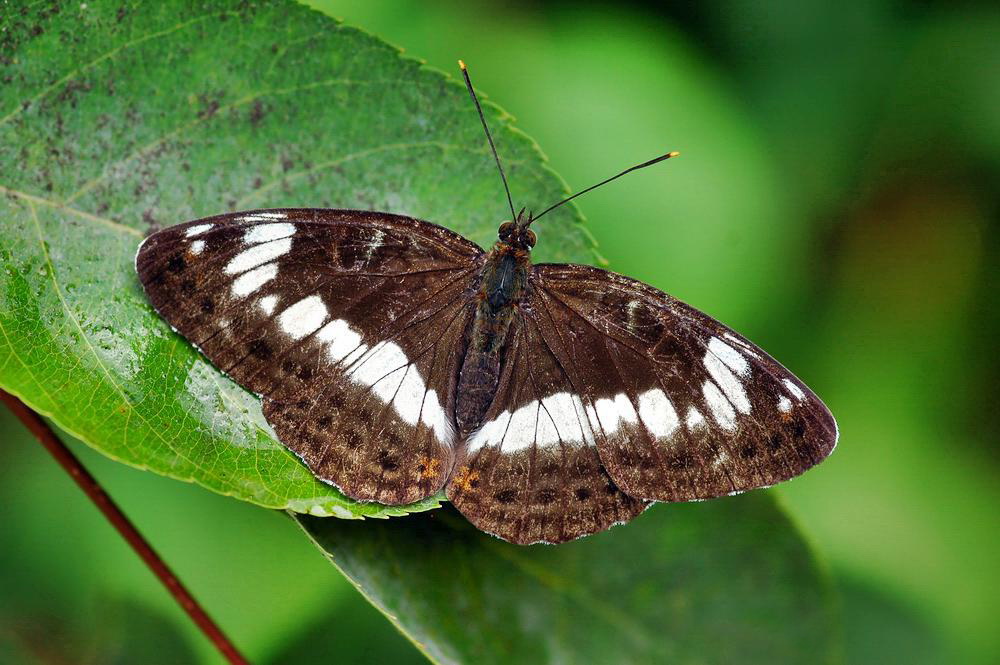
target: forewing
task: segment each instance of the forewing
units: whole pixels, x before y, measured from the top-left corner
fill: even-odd
[[[178,331],[239,384],[263,397],[263,411],[282,443],[300,456],[315,474],[355,498],[399,505],[428,496],[441,489],[454,460],[453,394],[465,326],[470,314],[468,290],[483,258],[480,248],[446,229],[406,217],[361,211],[290,209],[234,213],[178,225],[152,235],[141,245],[135,264],[152,305]]]
[[[643,511],[647,504],[620,491],[603,466],[579,395],[553,353],[545,345],[533,320],[521,317],[515,327],[496,395],[480,427],[459,450],[455,475],[447,487],[448,497],[461,512],[480,529],[517,544],[563,542],[606,529],[615,524],[626,522]]]
[[[704,499],[769,486],[797,475],[823,460],[836,446],[837,426],[830,412],[811,390],[763,351],[712,318],[641,282],[588,266],[544,264],[533,268],[527,315],[536,321],[545,344],[558,359],[585,405],[603,463],[618,486],[632,496],[665,501]]]

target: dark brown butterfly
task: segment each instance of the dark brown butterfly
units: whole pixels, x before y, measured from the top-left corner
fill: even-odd
[[[498,243],[489,252],[443,227],[400,215],[356,210],[280,209],[230,213],[178,225],[151,235],[140,247],[135,264],[149,299],[162,316],[233,380],[262,397],[264,414],[281,440],[319,477],[355,499],[402,505],[441,491],[480,529],[515,543],[563,542],[631,520],[652,502],[711,498],[772,485],[797,475],[826,458],[837,442],[836,421],[815,394],[763,351],[712,318],[643,283],[586,265],[530,264],[535,216],[513,213],[500,227]],[[673,152],[614,176],[675,156]]]

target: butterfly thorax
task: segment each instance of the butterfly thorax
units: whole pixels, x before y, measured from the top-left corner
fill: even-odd
[[[465,436],[479,426],[495,395],[504,362],[504,352],[517,320],[517,309],[525,294],[530,266],[529,249],[500,240],[488,255],[478,279],[474,317],[468,333],[466,350],[458,380],[457,400],[455,412],[459,431]]]

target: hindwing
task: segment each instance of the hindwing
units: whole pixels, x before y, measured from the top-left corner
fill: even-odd
[[[541,330],[525,305],[516,321],[497,392],[478,430],[472,434],[458,452],[455,475],[447,487],[448,497],[469,520],[481,529],[517,544],[565,542],[630,520],[645,509],[649,503],[623,493],[609,475],[600,458],[581,395],[555,354],[545,343]]]

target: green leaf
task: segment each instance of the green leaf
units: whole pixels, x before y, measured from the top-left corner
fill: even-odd
[[[360,524],[298,516],[299,523],[341,572],[433,661],[441,663],[657,663],[686,664],[825,663],[838,661],[837,628],[828,583],[804,542],[767,493],[695,504],[657,505],[626,526],[563,545],[518,547],[478,532],[450,508],[393,522]]]
[[[342,517],[385,516],[436,507],[438,497],[405,508],[356,503],[316,480],[276,439],[261,414],[258,400],[225,378],[171,330],[148,306],[134,274],[133,257],[141,238],[152,229],[228,210],[282,206],[350,207],[401,212],[444,224],[487,247],[495,238],[497,223],[509,215],[494,165],[466,91],[454,78],[425,67],[375,38],[292,2],[172,2],[152,3],[38,3],[2,12],[0,27],[0,385],[101,452],[115,459],[265,506]],[[511,181],[543,202],[557,200],[566,190],[532,141],[511,127],[511,117],[487,103],[486,111]],[[591,240],[568,205],[547,218],[540,259],[587,261],[594,257]]]

